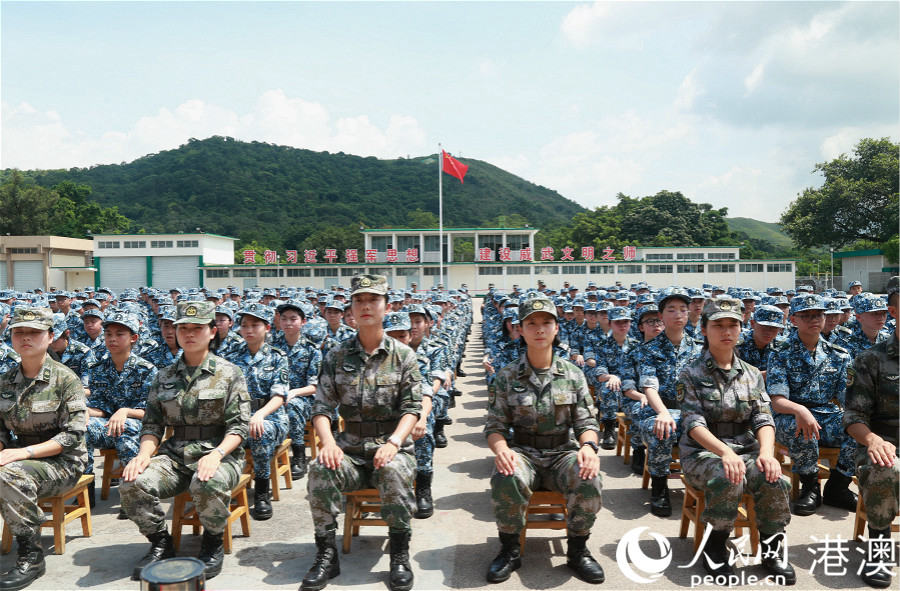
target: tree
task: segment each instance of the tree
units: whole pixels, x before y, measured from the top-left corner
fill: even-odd
[[[44,235],[51,234],[54,227],[72,213],[70,208],[58,209],[59,197],[56,192],[44,187],[38,186],[25,179],[19,171],[15,171],[0,188],[0,234],[23,235]]]
[[[420,229],[439,228],[439,218],[433,213],[429,211],[424,211],[419,208],[415,208],[417,209],[407,212],[407,222],[406,227],[414,229]]]
[[[876,139],[864,138],[856,146],[853,157],[842,155],[832,161],[815,164],[814,172],[822,172],[825,180],[821,188],[806,188],[781,216],[781,223],[785,232],[801,247],[824,246],[840,247],[861,239],[876,242],[885,242],[898,232],[898,177],[900,157],[900,145],[887,138]]]

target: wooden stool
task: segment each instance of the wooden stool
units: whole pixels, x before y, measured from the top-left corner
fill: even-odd
[[[55,554],[62,555],[65,551],[65,525],[80,517],[83,536],[88,537],[92,536],[91,510],[87,490],[88,485],[94,481],[94,475],[82,475],[74,486],[60,495],[42,498],[37,501],[42,510],[53,514],[41,524],[41,528],[49,528],[53,530]],[[4,522],[2,532],[2,542],[0,542],[0,551],[4,554],[10,552],[12,545],[12,535],[8,525]],[[75,497],[75,504],[69,505],[65,504],[65,500]]]
[[[117,478],[121,478],[124,470],[124,466],[119,460],[117,454],[117,450],[113,448],[107,448],[98,450],[104,460],[102,477],[101,494],[100,493],[101,500],[108,500],[112,479]]]
[[[782,473],[790,478],[791,482],[791,500],[796,499],[799,494],[800,484],[799,475],[791,470],[793,461],[791,460],[787,447],[776,442],[775,445],[774,456],[781,464]],[[818,475],[819,479],[828,478],[830,474],[830,469],[837,466],[838,457],[840,452],[840,448],[823,447],[819,445]],[[822,465],[822,460],[828,460],[828,466]]]
[[[560,520],[560,521],[549,519],[550,514],[562,514],[567,518],[568,514],[566,502],[562,493],[551,491],[534,491],[527,506],[525,526],[520,533],[520,554],[524,554],[526,534],[528,529],[551,529],[558,530],[567,528],[567,519]],[[546,519],[536,520],[530,518],[535,515],[543,515]]]
[[[860,489],[858,499],[854,523],[852,540],[860,540],[865,534],[865,529],[867,522],[866,508],[863,500],[863,496]],[[891,523],[890,532],[895,533],[900,532],[900,523],[896,521]],[[858,477],[854,475],[853,480],[856,485],[859,486]],[[900,516],[900,511],[897,515]]]
[[[232,523],[239,519],[244,537],[250,536],[249,504],[247,490],[252,477],[248,474],[241,474],[238,485],[233,488],[231,495],[230,513],[226,523],[223,542],[225,554],[230,554],[232,550]],[[184,491],[175,497],[173,503],[172,534],[174,549],[179,550],[183,525],[191,525],[193,535],[200,535],[201,524],[196,509],[193,505],[186,511],[186,505],[192,501],[189,491]]]
[[[283,475],[285,483],[285,488],[290,489],[294,488],[291,473],[289,452],[293,441],[287,437],[276,449],[270,461],[270,474],[272,499],[275,501],[280,501],[280,496],[278,482],[278,477]],[[252,474],[254,470],[254,465],[251,451],[248,446],[245,450],[245,458],[246,462],[244,472],[246,474]]]
[[[624,451],[623,463],[629,464],[631,460],[631,448],[630,444],[632,436],[628,432],[628,428],[632,423],[631,419],[627,418],[623,412],[616,412],[617,424],[616,456],[622,455]]]
[[[318,449],[320,445],[320,442],[311,421],[307,421],[304,432],[304,445],[310,449],[310,459],[314,461],[317,457]]]
[[[681,471],[680,460],[680,450],[677,444],[672,448],[672,461],[670,464],[670,473],[668,476],[669,479],[676,479],[680,478],[680,474],[675,473]],[[648,469],[649,453],[649,447],[645,456],[644,467],[642,479],[642,488],[647,489],[651,480],[651,476]]]
[[[374,488],[367,488],[343,493],[346,499],[346,505],[343,536],[343,552],[346,554],[351,552],[351,538],[359,535],[359,527],[364,526],[387,526],[387,522],[379,517],[366,517],[365,513],[374,513],[380,515],[381,507],[381,502],[378,490]]]
[[[705,526],[701,519],[702,514],[705,508],[705,493],[691,486],[682,475],[681,479],[685,487],[685,494],[681,517],[681,523],[679,537],[686,539],[690,523],[694,524],[694,553],[698,550],[702,541]],[[744,527],[749,528],[752,554],[756,554],[759,543],[759,533],[756,522],[755,509],[753,498],[751,494],[744,494],[738,509],[738,515],[734,523],[735,535],[742,536]]]

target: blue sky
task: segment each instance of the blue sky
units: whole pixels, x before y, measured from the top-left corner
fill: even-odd
[[[402,2],[398,3],[180,2],[3,2],[0,6],[2,128],[1,166],[23,168],[62,168],[125,161],[215,134],[300,147],[389,158],[434,153],[439,141],[453,154],[485,160],[590,207],[615,203],[617,192],[639,197],[665,189],[680,190],[693,200],[728,208],[731,215],[774,221],[801,189],[821,183],[811,172],[815,163],[849,152],[861,137],[900,137],[898,118],[900,31],[899,3],[748,3]]]

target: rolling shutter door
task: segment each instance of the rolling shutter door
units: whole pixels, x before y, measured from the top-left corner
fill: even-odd
[[[6,261],[0,261],[0,289],[6,289],[9,287],[7,281],[7,265]]]
[[[17,290],[24,291],[32,290],[37,288],[44,289],[44,284],[43,261],[14,261],[14,271],[13,269],[15,286],[13,287]]]
[[[152,262],[153,284],[155,288],[166,290],[173,288],[199,288],[198,256],[154,256]]]
[[[146,257],[108,257],[100,259],[100,282],[103,287],[108,287],[118,294],[125,288],[135,288],[147,285],[146,276]]]

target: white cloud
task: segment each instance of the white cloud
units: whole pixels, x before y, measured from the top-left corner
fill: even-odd
[[[609,13],[609,4],[595,1],[593,4],[586,4],[577,6],[570,11],[564,18],[561,25],[561,30],[564,36],[573,44],[581,46],[588,44],[592,39],[598,26]]]
[[[693,105],[696,98],[703,93],[696,76],[697,68],[693,68],[683,79],[678,89],[674,104],[675,108],[680,111],[689,111]]]
[[[756,89],[762,81],[765,70],[766,62],[759,62],[753,69],[744,80],[744,85],[748,94],[756,90]]]

